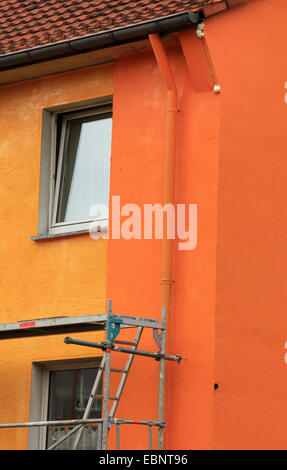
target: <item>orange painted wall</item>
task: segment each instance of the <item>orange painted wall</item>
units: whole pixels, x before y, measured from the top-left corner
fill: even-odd
[[[287,64],[287,45],[286,38],[287,16],[287,4],[279,0],[253,0],[208,21],[206,32],[210,48],[222,88],[221,98],[218,212],[218,230],[215,347],[215,380],[220,386],[214,394],[213,431],[213,447],[221,449],[286,449],[287,389],[287,371],[284,359],[284,347],[287,332],[286,307],[286,251],[287,229],[286,221],[287,173],[287,143],[286,130],[287,108],[284,100]]]
[[[74,237],[53,239],[39,242],[31,241],[30,237],[37,234],[42,109],[67,103],[83,101],[92,98],[113,94],[113,65],[108,65],[73,73],[61,75],[0,88],[0,188],[1,193],[0,220],[2,231],[0,243],[0,264],[1,280],[0,299],[1,323],[13,322],[28,319],[106,312],[106,272],[107,240],[92,240],[88,234]],[[92,356],[99,353],[87,349],[66,346],[63,341],[64,336],[55,336],[47,338],[1,341],[0,368],[0,423],[29,421],[30,394],[32,362]],[[27,447],[27,430],[19,429],[10,430],[0,429],[0,449],[22,449]],[[81,334],[86,338],[90,338],[89,334]]]
[[[286,335],[285,302],[285,167],[286,139],[285,135],[286,107],[284,100],[286,76],[285,6],[280,1],[255,0],[206,21],[206,37],[222,90],[220,96],[210,93],[194,92],[191,67],[189,76],[180,48],[170,48],[169,54],[179,89],[178,143],[176,177],[176,202],[198,203],[198,248],[191,253],[177,253],[175,263],[172,312],[169,335],[169,351],[183,354],[184,359],[180,367],[168,364],[167,418],[166,448],[213,448],[218,449],[287,448],[284,428],[286,408],[286,365],[284,361]],[[145,203],[159,201],[163,191],[162,173],[164,149],[164,113],[165,95],[152,53],[120,58],[116,65],[115,81],[116,109],[119,118],[115,127],[112,169],[112,194],[122,195],[123,202]],[[160,242],[109,241],[108,260],[108,295],[115,299],[115,310],[122,312],[159,312],[160,260]],[[142,404],[142,416],[157,411],[149,401],[144,407],[146,391],[135,375],[132,386]],[[145,376],[152,392],[156,387],[147,365]],[[282,11],[282,25],[274,29],[278,11]],[[140,126],[142,134],[136,136],[132,129]],[[124,134],[126,141],[123,148],[119,143]],[[190,48],[195,47],[191,31]],[[217,390],[212,389],[215,382],[220,386]],[[147,193],[153,199],[146,201]],[[153,347],[152,340],[146,343]]]
[[[170,449],[204,448],[208,445],[211,429],[213,385],[213,335],[215,300],[216,221],[219,97],[209,93],[195,94],[182,51],[178,45],[167,48],[169,60],[177,83],[179,100],[175,195],[177,203],[197,203],[199,207],[199,244],[195,251],[178,251],[175,244],[173,287],[173,302],[168,335],[168,353],[183,355],[181,366],[167,362],[166,419],[167,425],[165,448]],[[165,137],[165,106],[166,94],[153,53],[148,51],[117,59],[115,69],[115,90],[113,142],[111,180],[111,196],[120,195],[122,205],[130,202],[138,204],[143,211],[144,203],[163,203],[163,180]],[[107,288],[108,296],[113,298],[115,312],[160,318],[160,293],[162,240],[122,240],[109,240],[108,251]],[[139,367],[127,386],[127,391],[137,397],[138,408],[134,408],[130,398],[126,395],[119,410],[120,417],[127,409],[132,418],[157,419],[157,407],[158,371],[151,359],[141,359],[143,366]],[[135,441],[130,440],[130,429],[123,435],[123,442],[143,449],[147,444],[147,431],[137,430]],[[147,333],[143,343],[146,349],[157,350],[151,334]],[[194,32],[190,32],[191,45]]]

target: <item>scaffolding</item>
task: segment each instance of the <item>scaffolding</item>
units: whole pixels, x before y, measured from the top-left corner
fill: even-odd
[[[164,417],[165,360],[180,363],[181,355],[166,355],[166,310],[163,306],[161,321],[153,318],[145,318],[123,315],[115,315],[112,311],[112,301],[108,300],[108,313],[73,317],[57,317],[24,321],[7,324],[0,324],[0,340],[42,336],[92,331],[106,331],[105,341],[99,343],[75,339],[65,336],[64,343],[100,349],[104,352],[82,419],[72,420],[41,421],[33,422],[0,424],[0,428],[34,427],[49,426],[74,426],[47,450],[52,450],[56,448],[66,439],[75,434],[73,449],[78,449],[84,428],[90,425],[97,426],[97,437],[96,450],[108,450],[108,435],[112,426],[116,425],[116,448],[120,450],[120,426],[126,424],[133,424],[146,426],[149,430],[149,449],[152,450],[152,431],[155,426],[158,430],[158,450],[163,450],[163,432],[166,425]],[[114,418],[134,359],[136,355],[152,358],[159,362],[158,421],[152,420],[146,421]],[[144,328],[152,329],[153,337],[159,350],[155,352],[147,351],[138,349],[139,344]],[[111,352],[119,352],[128,355],[125,367],[120,369],[111,367]],[[133,341],[123,341],[117,338],[123,328],[136,328],[136,333]],[[99,399],[103,400],[103,410],[101,418],[91,419],[90,416],[94,402]],[[120,379],[116,394],[111,397],[110,390],[110,381],[112,373],[120,374]],[[104,378],[104,391],[102,395],[98,393],[99,388],[102,378]]]

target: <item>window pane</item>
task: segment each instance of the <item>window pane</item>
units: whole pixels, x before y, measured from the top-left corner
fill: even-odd
[[[67,120],[66,125],[65,138],[64,142],[62,166],[58,169],[61,173],[56,222],[71,222],[86,219],[91,219],[90,208],[95,204],[104,204],[108,207],[109,199],[110,160],[111,146],[112,119],[110,114],[103,117],[98,115],[84,118]],[[97,218],[106,217],[107,213],[99,213]]]
[[[82,419],[96,376],[98,368],[90,369],[58,370],[50,372],[49,400],[48,407],[48,420],[59,420]],[[96,449],[97,445],[97,430],[95,426],[90,426],[85,428],[80,442],[79,449],[86,450]],[[63,436],[67,431],[73,428],[66,426],[49,426],[47,433],[47,449]],[[90,414],[89,418],[101,418],[102,408],[102,400],[95,400],[92,410]],[[55,449],[64,449],[68,450],[72,449],[75,436],[74,434]],[[98,392],[100,394],[102,390],[102,384],[100,384]]]

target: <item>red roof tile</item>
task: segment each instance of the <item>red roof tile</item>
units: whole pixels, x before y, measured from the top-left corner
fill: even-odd
[[[214,4],[223,4],[228,5],[228,1],[233,3],[239,0],[140,0],[136,1],[124,0],[92,0],[88,1],[78,0],[69,1],[53,0],[5,0],[0,2],[0,55],[5,54],[55,42],[87,35],[98,32],[145,21],[164,16],[187,11],[196,11],[204,6]]]

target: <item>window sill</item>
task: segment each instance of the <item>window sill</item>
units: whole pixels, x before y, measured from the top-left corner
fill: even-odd
[[[89,234],[89,229],[83,229],[85,230],[81,230],[73,232],[66,232],[55,234],[47,234],[34,236],[30,237],[30,240],[34,241],[38,241],[51,239],[67,237],[81,235],[85,234]]]

